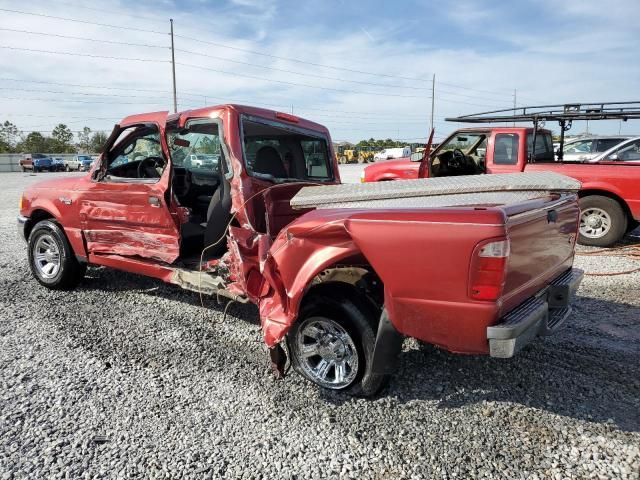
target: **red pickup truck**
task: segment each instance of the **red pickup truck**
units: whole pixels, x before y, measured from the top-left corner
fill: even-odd
[[[509,357],[537,336],[552,333],[570,312],[570,300],[583,275],[572,267],[579,211],[577,201],[578,182],[556,174],[559,186],[540,189],[537,176],[521,176],[528,194],[499,199],[500,181],[513,182],[513,176],[485,178],[495,181],[490,185],[450,184],[449,179],[417,179],[417,190],[408,194],[415,202],[427,186],[451,193],[438,196],[438,202],[449,199],[447,208],[425,204],[411,208],[371,203],[369,208],[308,203],[310,197],[342,194],[379,185],[342,185],[326,127],[286,113],[235,105],[223,105],[170,115],[160,112],[129,116],[116,125],[99,159],[86,176],[55,179],[30,186],[21,197],[19,228],[28,243],[29,264],[34,277],[47,288],[70,289],[79,284],[88,265],[100,265],[153,277],[186,289],[258,305],[263,334],[275,369],[282,373],[287,354],[298,373],[321,387],[367,396],[378,392],[392,372],[404,336],[411,336],[453,352]],[[402,193],[386,191],[382,196],[389,202]],[[192,163],[192,155],[205,155],[208,162]]]
[[[585,245],[606,247],[618,242],[627,232],[637,228],[640,218],[640,162],[626,161],[612,161],[592,163],[555,162],[551,132],[547,130],[537,130],[534,162],[531,161],[532,145],[534,129],[517,127],[483,127],[457,130],[441,143],[430,155],[426,176],[435,177],[516,172],[549,171],[560,173],[577,179],[583,184],[579,193],[581,212],[578,242]],[[381,162],[367,166],[362,173],[361,182],[373,182],[417,178],[422,154],[415,154],[411,157]]]

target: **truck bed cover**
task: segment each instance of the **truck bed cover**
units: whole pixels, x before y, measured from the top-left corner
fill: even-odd
[[[530,173],[517,173],[430,178],[399,181],[303,187],[291,201],[291,206],[296,209],[311,208],[422,208],[470,205],[501,205],[519,202],[553,193],[573,193],[580,189],[581,183],[573,178],[552,172],[532,172]]]

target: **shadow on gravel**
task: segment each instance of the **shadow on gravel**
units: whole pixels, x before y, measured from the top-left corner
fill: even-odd
[[[451,354],[426,345],[402,352],[398,364],[398,370],[389,387],[382,394],[403,403],[419,400],[437,401],[438,408],[451,409],[487,402],[510,402],[585,421],[611,425],[627,431],[640,431],[640,307],[581,296],[576,302],[576,310],[563,329],[552,337],[540,338],[512,359],[493,359],[486,356],[470,356]],[[150,295],[183,302],[200,308],[200,296],[149,278],[102,269],[91,269],[87,279],[80,288],[85,290],[146,292]],[[225,344],[226,352],[209,351],[214,362],[222,356],[234,355],[249,367],[261,353],[245,351],[244,342],[247,350],[253,350],[258,339],[239,339],[230,352]],[[138,352],[160,364],[173,362],[162,355],[175,356],[177,362],[193,361],[187,353],[163,350],[155,352]],[[228,312],[234,317],[258,326],[257,312],[252,305],[233,305]],[[352,401],[351,397],[320,391],[323,401],[337,405]],[[205,306],[221,314],[225,305],[218,306],[213,297],[205,297]],[[124,346],[116,347],[112,343],[107,356],[128,356]],[[205,349],[216,348],[217,340],[213,338]],[[66,324],[63,328],[73,331],[79,327]],[[254,371],[255,375],[269,374],[264,371]],[[486,414],[493,415],[494,409],[488,408]]]
[[[612,424],[626,431],[640,431],[640,307],[632,305],[581,297],[576,303],[578,307],[565,326],[555,336],[539,339],[511,359],[494,359],[484,356],[467,356],[451,354],[426,345],[402,353],[399,364],[399,371],[385,395],[395,396],[401,403],[419,399],[436,400],[440,408],[453,408],[485,402],[511,402],[586,421]]]
[[[83,291],[147,293],[151,297],[160,297],[170,300],[176,300],[192,306],[211,309],[223,315],[228,299],[221,297],[219,304],[215,296],[209,295],[202,295],[202,299],[198,293],[183,289],[177,286],[169,284],[157,279],[102,267],[91,267],[88,271],[86,276],[77,289]],[[255,306],[251,304],[244,305],[235,302],[228,309],[227,313],[255,325],[260,324]]]

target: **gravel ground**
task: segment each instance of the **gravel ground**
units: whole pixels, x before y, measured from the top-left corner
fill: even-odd
[[[351,399],[321,392],[294,374],[279,382],[270,374],[254,307],[232,306],[224,323],[221,308],[208,299],[211,308],[202,309],[197,296],[154,280],[92,267],[84,284],[73,292],[51,292],[39,286],[29,273],[24,244],[16,237],[15,216],[20,190],[37,178],[27,174],[0,175],[0,236],[0,480],[46,478],[509,478],[640,478],[640,274],[585,278],[574,313],[561,333],[535,343],[512,360],[453,355],[407,340],[399,364],[399,371],[384,395],[374,400]],[[577,258],[577,265],[589,271],[616,271],[638,264],[624,258]],[[640,243],[640,234],[628,241]]]

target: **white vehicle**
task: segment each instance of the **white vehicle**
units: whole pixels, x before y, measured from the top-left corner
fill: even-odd
[[[629,136],[594,136],[590,137],[584,137],[568,141],[565,143],[563,151],[563,161],[567,162],[578,161],[590,161],[602,153],[607,151],[622,142],[629,139]]]
[[[640,162],[640,137],[635,137],[619,144],[603,153],[599,154],[587,162],[590,163],[595,163],[601,161],[607,162],[611,161],[630,162]]]
[[[411,148],[407,146],[406,147],[394,148],[388,148],[383,150],[379,152],[374,155],[374,161],[385,160],[405,157],[409,157],[411,154]]]

